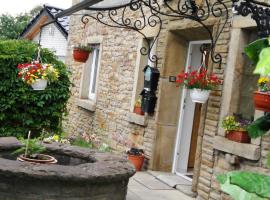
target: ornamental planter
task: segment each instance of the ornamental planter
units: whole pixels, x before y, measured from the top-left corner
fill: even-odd
[[[141,107],[138,107],[134,106],[134,111],[133,112],[139,115],[144,115],[144,112],[143,112]]]
[[[76,47],[73,51],[73,57],[75,61],[84,63],[88,60],[90,52],[91,51],[87,51],[80,49],[76,49]]]
[[[250,139],[251,140],[249,136],[247,131],[239,131],[234,130],[230,131],[227,131],[226,136],[227,139],[233,141],[241,143],[250,143]]]
[[[32,90],[45,90],[47,86],[48,81],[45,79],[38,79],[32,84],[31,83],[31,87],[34,89]]]
[[[25,155],[21,155],[16,159],[22,162],[40,163],[45,164],[53,164],[57,163],[57,161],[54,157],[47,155],[43,154],[39,154],[35,157],[37,158],[30,158],[23,156]]]
[[[190,91],[190,95],[193,102],[198,103],[202,103],[202,104],[206,102],[208,99],[210,94],[210,90],[203,90],[195,88],[196,89],[191,89]]]
[[[254,91],[253,101],[254,99],[254,105],[257,110],[261,110],[266,112],[270,112],[270,95],[269,93],[261,92],[256,91],[255,93]]]
[[[136,171],[141,171],[144,161],[144,156],[143,154],[139,155],[132,155],[128,154],[128,160],[130,160],[133,164],[136,169]]]

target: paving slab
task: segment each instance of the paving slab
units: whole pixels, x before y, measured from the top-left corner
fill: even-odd
[[[154,190],[172,190],[173,188],[164,183],[160,181],[156,178],[150,174],[146,172],[144,173],[137,173],[135,177],[134,178],[135,180],[143,185],[149,189]]]
[[[151,176],[149,173],[145,172],[137,172],[134,177],[131,178],[129,183],[127,196],[127,200],[194,200],[194,198],[192,198],[173,188],[168,189],[152,189],[148,186],[145,185],[148,183],[152,184],[151,179],[149,176]],[[164,183],[160,182],[162,183],[158,186],[162,188]],[[143,182],[143,178],[149,179],[145,182]],[[138,178],[141,182],[137,181]],[[157,180],[156,181],[155,179],[155,185]],[[156,187],[152,187],[153,188],[158,188]]]

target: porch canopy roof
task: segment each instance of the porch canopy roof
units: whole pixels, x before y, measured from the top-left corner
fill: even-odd
[[[130,3],[132,1],[130,0],[85,0],[55,15],[56,18],[59,18],[64,16],[68,16],[72,14],[81,10],[100,10],[108,8],[118,8],[126,5]]]

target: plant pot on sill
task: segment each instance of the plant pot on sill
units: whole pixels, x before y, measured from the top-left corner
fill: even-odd
[[[74,48],[73,52],[73,56],[74,60],[78,62],[82,62],[84,63],[88,60],[90,52],[91,51],[81,50],[83,49],[78,49]]]
[[[134,155],[128,154],[128,160],[130,160],[133,164],[136,169],[136,171],[141,171],[144,161],[144,155],[142,154],[138,155]]]
[[[233,131],[227,131],[226,136],[227,139],[233,141],[241,143],[250,143],[250,139],[251,140],[249,136],[247,131],[231,130]]]
[[[202,104],[206,102],[208,99],[210,94],[210,90],[203,90],[195,88],[190,90],[190,95],[193,102],[198,103],[202,103]]]
[[[36,80],[32,85],[31,83],[31,87],[34,89],[32,90],[45,90],[47,86],[48,81],[45,79],[36,79]]]
[[[268,93],[256,91],[255,93],[254,91],[253,101],[254,99],[254,105],[257,110],[261,110],[266,112],[270,112],[270,93]]]
[[[32,158],[26,157],[23,155],[18,156],[17,160],[21,161],[22,162],[38,163],[47,164],[53,164],[57,163],[57,160],[53,157],[48,155],[42,154],[37,154],[36,158]]]
[[[144,112],[143,112],[141,107],[138,107],[134,106],[134,111],[133,112],[139,115],[144,115]]]

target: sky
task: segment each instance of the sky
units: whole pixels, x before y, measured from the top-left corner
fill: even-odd
[[[20,13],[27,12],[29,11],[36,6],[39,5],[47,4],[53,6],[65,9],[71,7],[72,4],[72,0],[5,0],[1,0],[0,13],[1,14],[6,14],[6,13],[10,14],[14,16]]]

